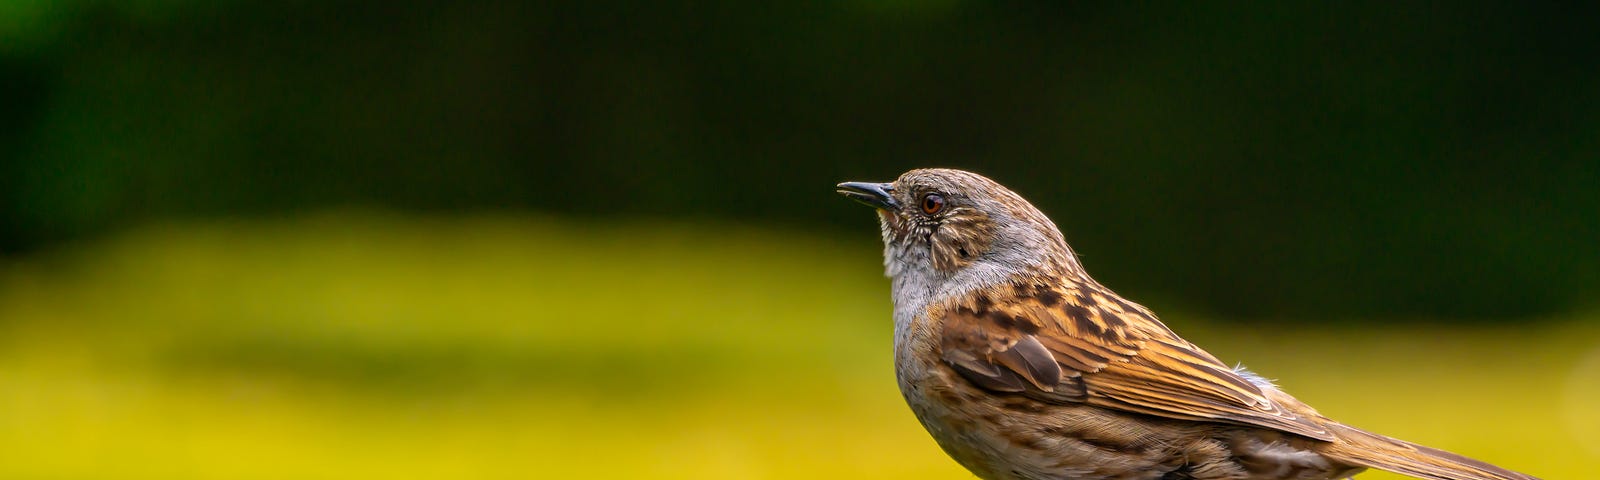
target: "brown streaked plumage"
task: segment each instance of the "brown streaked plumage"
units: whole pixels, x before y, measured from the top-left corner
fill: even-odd
[[[1528,476],[1461,456],[1365,432],[1330,420],[1257,376],[1225,364],[1168,329],[1150,311],[1115,294],[1088,276],[1052,222],[1017,194],[982,176],[957,170],[927,169],[910,171],[891,184],[840,183],[840,193],[879,209],[887,272],[894,284],[897,370],[901,390],[919,420],[947,453],[979,477],[987,479],[1164,480],[1311,480],[1348,478],[1370,467],[1433,480],[1531,480]]]

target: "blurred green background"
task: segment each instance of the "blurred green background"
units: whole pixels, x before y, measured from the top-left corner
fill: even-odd
[[[1512,4],[1059,5],[1053,2],[590,2],[6,0],[0,12],[0,479],[455,478],[970,478],[924,435],[893,387],[888,296],[872,214],[831,192],[839,180],[889,180],[910,167],[951,166],[979,171],[1013,187],[1054,218],[1100,280],[1158,311],[1178,331],[1229,362],[1243,361],[1329,415],[1357,425],[1554,478],[1582,478],[1600,458],[1600,61],[1600,7]]]

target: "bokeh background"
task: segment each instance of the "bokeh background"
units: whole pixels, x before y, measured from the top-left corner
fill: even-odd
[[[953,166],[979,171],[1015,188],[1051,214],[1101,281],[1160,312],[1173,327],[1230,363],[1242,360],[1334,418],[1553,478],[1583,478],[1600,459],[1600,38],[1600,7],[1517,4],[1099,4],[964,1],[592,2],[13,0],[0,3],[0,479],[531,478],[970,478],[923,434],[893,388],[888,293],[872,214],[831,192],[839,180],[888,180],[914,166]]]

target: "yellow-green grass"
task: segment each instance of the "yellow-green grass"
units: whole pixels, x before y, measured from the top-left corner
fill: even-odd
[[[898,398],[890,360],[889,300],[870,217],[856,235],[833,236],[719,224],[640,222],[601,224],[512,216],[420,218],[343,211],[299,219],[160,224],[0,264],[0,479],[563,478],[763,479],[768,478],[970,478],[927,438]],[[1167,312],[1169,324],[1226,360],[1245,362],[1329,415],[1362,427],[1491,460],[1550,478],[1583,478],[1600,459],[1600,329],[1585,315],[1524,325],[1480,327],[1365,324],[1353,327],[1234,326]]]

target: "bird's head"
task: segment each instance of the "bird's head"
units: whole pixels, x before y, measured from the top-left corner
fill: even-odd
[[[917,276],[921,284],[936,285],[965,274],[988,277],[1044,268],[1076,269],[1077,262],[1054,224],[1026,200],[1000,184],[978,174],[954,169],[918,169],[907,172],[891,183],[848,182],[837,185],[837,191],[847,197],[877,209],[881,223],[885,249],[886,270],[890,277]]]

